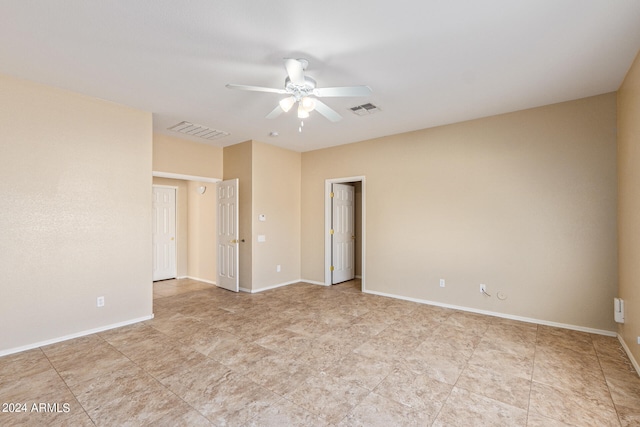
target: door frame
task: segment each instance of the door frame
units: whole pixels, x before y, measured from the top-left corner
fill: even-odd
[[[173,179],[183,181],[192,181],[210,183],[214,183],[221,182],[223,179],[215,178],[183,174],[159,171],[152,171],[152,177]],[[179,187],[163,184],[153,184],[153,178],[152,181],[152,186],[176,188],[176,232],[179,227],[178,206],[178,193]],[[176,250],[176,270],[178,270],[177,265],[177,259],[178,255]],[[187,214],[187,218],[182,219],[188,223],[189,219]],[[216,224],[216,234],[217,232],[217,222]],[[176,242],[178,238],[176,233]],[[202,279],[195,278],[198,280],[204,280]],[[182,276],[177,278],[183,278]],[[188,274],[186,277],[189,278]],[[153,265],[151,267],[153,270]]]
[[[331,205],[331,192],[332,184],[337,183],[350,183],[361,182],[362,198],[360,209],[361,235],[357,237],[361,239],[361,252],[360,256],[361,264],[361,284],[362,292],[366,291],[366,259],[365,255],[366,249],[366,176],[354,176],[350,177],[327,179],[325,181],[325,225],[324,229],[325,257],[324,267],[325,273],[325,279],[324,286],[332,286],[331,274],[332,252],[331,237],[330,233],[332,212]]]
[[[175,278],[178,278],[178,232],[178,220],[179,222],[177,205],[178,203],[178,197],[179,187],[177,186],[157,184],[152,184],[152,193],[153,189],[157,188],[174,189],[174,201],[173,205],[174,213],[174,225],[175,243],[174,258],[173,263],[175,271]],[[152,256],[155,257],[155,252]],[[153,261],[155,262],[155,258]],[[153,237],[153,231],[152,234]]]

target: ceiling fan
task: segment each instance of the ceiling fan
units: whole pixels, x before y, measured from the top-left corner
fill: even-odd
[[[310,77],[305,76],[304,72],[309,62],[305,59],[297,59],[285,58],[284,63],[288,75],[285,80],[284,89],[234,84],[227,84],[226,88],[249,91],[274,93],[288,96],[282,99],[276,107],[265,118],[272,119],[277,117],[284,112],[288,112],[296,103],[298,104],[297,113],[298,118],[303,119],[308,117],[311,111],[316,111],[332,122],[336,122],[342,119],[341,115],[317,98],[330,97],[362,97],[372,95],[372,90],[367,86],[332,87],[320,88],[316,87],[316,81]]]

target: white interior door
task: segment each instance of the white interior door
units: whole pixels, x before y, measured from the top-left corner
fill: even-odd
[[[153,186],[153,281],[176,278],[177,274],[176,255],[176,188],[157,187]]]
[[[238,193],[238,178],[217,183],[217,216],[218,220],[217,233],[217,251],[218,255],[217,270],[217,286],[236,292],[239,292],[239,256]]]
[[[332,273],[332,284],[340,283],[346,281],[354,279],[355,275],[355,268],[354,264],[355,254],[355,232],[354,221],[355,217],[354,200],[354,186],[347,184],[338,184],[336,183],[332,185],[333,198],[332,196],[332,264],[333,268]]]

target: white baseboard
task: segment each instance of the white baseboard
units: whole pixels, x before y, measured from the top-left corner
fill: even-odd
[[[0,351],[0,357],[37,348],[53,344],[64,341],[89,335],[121,327],[140,322],[153,319],[154,315],[152,313],[151,315],[133,319],[83,331],[47,340],[23,346]]]
[[[183,278],[186,278],[199,281],[210,284],[215,285],[216,285],[216,282],[214,281],[209,280],[195,277],[191,276],[186,276]]]
[[[630,360],[635,369],[639,376],[640,376],[640,366],[638,362],[636,361],[634,357],[623,338],[620,334],[617,334],[617,337],[622,346]]]
[[[301,282],[315,285],[326,286],[330,286],[322,282],[314,281],[310,280],[302,279],[298,282]]]
[[[277,288],[293,284],[298,283],[301,281],[299,280],[293,280],[295,281],[291,281],[278,284],[272,285],[265,287],[254,289],[253,289],[249,292],[253,293],[257,293],[262,292],[268,290]]]
[[[496,312],[471,308],[467,307],[454,305],[431,301],[380,292],[368,290],[362,292],[376,295],[405,300],[419,303],[447,308],[502,318],[536,324],[561,328],[601,335],[615,337],[616,333],[615,332],[567,324],[519,316],[512,315]]]

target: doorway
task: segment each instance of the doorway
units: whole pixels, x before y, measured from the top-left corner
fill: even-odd
[[[364,292],[366,288],[366,265],[365,261],[366,235],[366,181],[364,176],[349,177],[330,179],[325,180],[325,279],[324,284],[328,286],[334,284],[335,259],[334,255],[340,256],[345,254],[337,254],[333,244],[332,234],[334,219],[333,205],[331,196],[333,191],[334,184],[349,184],[354,190],[354,233],[347,236],[353,245],[355,263],[353,267],[356,278],[361,277],[361,288]],[[344,249],[348,246],[343,245]]]

